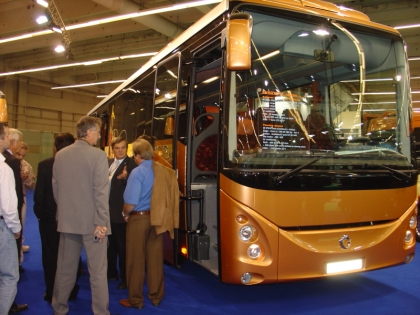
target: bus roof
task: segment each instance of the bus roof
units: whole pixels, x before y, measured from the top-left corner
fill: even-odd
[[[399,34],[398,31],[391,27],[370,21],[369,17],[363,13],[355,10],[346,8],[327,2],[319,0],[246,0],[239,1],[228,0],[221,0],[221,2],[208,13],[196,22],[184,32],[168,44],[152,57],[137,71],[130,76],[127,80],[122,83],[112,92],[92,109],[89,111],[88,116],[116,95],[122,89],[130,85],[135,79],[158,63],[193,36],[208,25],[218,17],[228,10],[230,2],[235,2],[239,4],[240,2],[282,8],[287,10],[294,11],[331,18],[340,21],[345,21],[367,26],[381,30]]]

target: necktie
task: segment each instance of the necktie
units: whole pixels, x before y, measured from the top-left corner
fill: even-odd
[[[119,161],[115,159],[113,163],[111,165],[109,169],[109,179],[111,180],[115,172],[119,165]]]

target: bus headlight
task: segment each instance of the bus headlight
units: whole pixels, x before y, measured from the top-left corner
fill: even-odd
[[[414,214],[410,219],[409,223],[409,227],[412,229],[414,229],[416,227],[417,223],[417,218]]]
[[[250,240],[252,237],[254,233],[254,229],[255,230],[252,226],[246,225],[247,226],[243,226],[239,231],[239,237],[242,241],[246,242]]]
[[[404,240],[406,244],[408,244],[412,242],[413,238],[413,233],[410,231],[406,231],[406,234]]]
[[[252,274],[248,272],[246,273],[244,273],[241,278],[241,282],[244,284],[248,284],[252,279]]]
[[[248,256],[252,259],[256,259],[260,257],[262,252],[261,248],[260,246],[256,244],[251,244],[253,245],[250,245],[247,252],[248,252]]]

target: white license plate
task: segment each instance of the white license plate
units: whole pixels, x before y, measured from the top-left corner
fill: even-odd
[[[326,273],[329,274],[341,273],[350,271],[354,271],[361,270],[363,267],[363,263],[362,259],[357,259],[353,260],[343,261],[327,263],[326,266]]]

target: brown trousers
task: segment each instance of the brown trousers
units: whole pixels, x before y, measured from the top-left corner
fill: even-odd
[[[128,292],[128,300],[131,305],[140,307],[144,305],[143,287],[145,280],[147,269],[148,287],[149,291],[148,296],[153,304],[159,304],[164,295],[164,282],[163,259],[163,234],[156,235],[155,227],[150,225],[150,215],[133,215],[129,217],[127,228],[126,253],[126,272]]]

